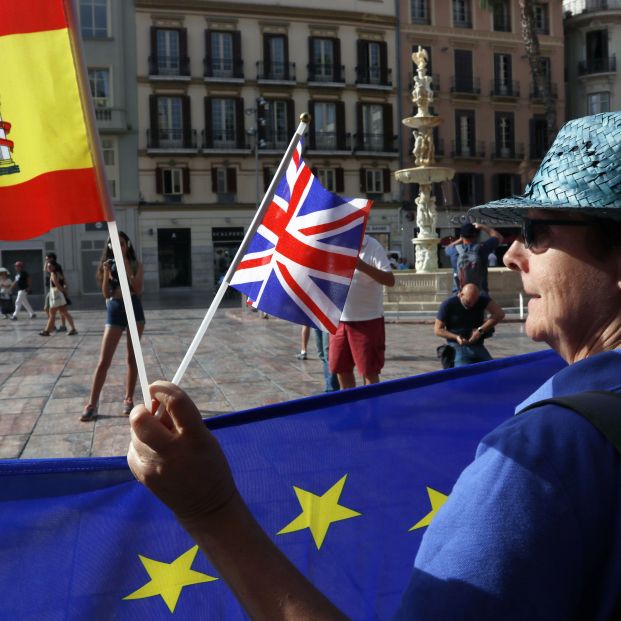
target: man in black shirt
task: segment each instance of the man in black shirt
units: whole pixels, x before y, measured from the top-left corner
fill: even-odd
[[[458,294],[447,299],[441,304],[436,319],[434,329],[435,335],[446,339],[449,346],[455,349],[454,367],[490,360],[491,356],[483,343],[485,337],[490,335],[493,327],[505,317],[503,309],[487,295],[480,292],[479,288],[473,284],[466,284]]]
[[[17,320],[17,316],[22,305],[23,305],[28,312],[31,319],[37,317],[28,300],[28,294],[31,285],[30,278],[21,261],[17,261],[15,264],[16,274],[11,290],[17,289],[17,296],[15,304],[15,311],[11,318],[13,320]]]

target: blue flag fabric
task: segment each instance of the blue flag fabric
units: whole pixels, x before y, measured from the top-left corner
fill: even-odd
[[[390,619],[406,586],[422,534],[465,466],[472,461],[477,444],[486,433],[513,414],[513,408],[565,364],[555,353],[548,351],[447,370],[330,395],[308,398],[220,417],[207,422],[224,447],[241,492],[260,523],[291,560],[353,620]],[[247,618],[217,572],[165,507],[131,477],[124,457],[0,462],[0,618],[15,621],[178,619],[238,620]]]

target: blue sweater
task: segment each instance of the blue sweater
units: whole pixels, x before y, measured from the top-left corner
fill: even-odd
[[[601,621],[611,619],[612,610],[621,600],[621,458],[607,440],[582,416],[559,406],[549,405],[530,410],[503,423],[480,442],[474,462],[463,471],[451,494],[424,535],[397,620],[559,621],[578,620]],[[561,370],[517,408],[517,412],[530,403],[547,398],[589,390],[621,390],[621,351],[617,350],[591,357]]]

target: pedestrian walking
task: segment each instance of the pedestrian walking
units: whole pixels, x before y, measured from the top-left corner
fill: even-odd
[[[28,299],[28,295],[31,287],[31,277],[25,269],[22,261],[17,261],[15,264],[16,273],[15,280],[10,291],[17,290],[17,296],[15,304],[15,310],[11,318],[13,320],[17,320],[19,312],[22,306],[26,309],[31,319],[35,318],[36,314],[33,309]]]
[[[46,265],[46,272],[49,276],[50,282],[48,320],[45,328],[39,332],[40,335],[46,337],[50,336],[50,332],[54,330],[55,320],[56,314],[59,313],[64,320],[69,323],[71,328],[67,335],[76,335],[78,334],[72,317],[67,308],[67,301],[64,292],[64,283],[58,270],[58,266],[50,260]]]

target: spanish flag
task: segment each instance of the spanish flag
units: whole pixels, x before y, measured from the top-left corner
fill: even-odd
[[[62,225],[114,220],[114,216],[106,190],[86,80],[80,61],[79,46],[71,0],[0,0],[0,215],[0,240],[16,240],[32,238]]]

